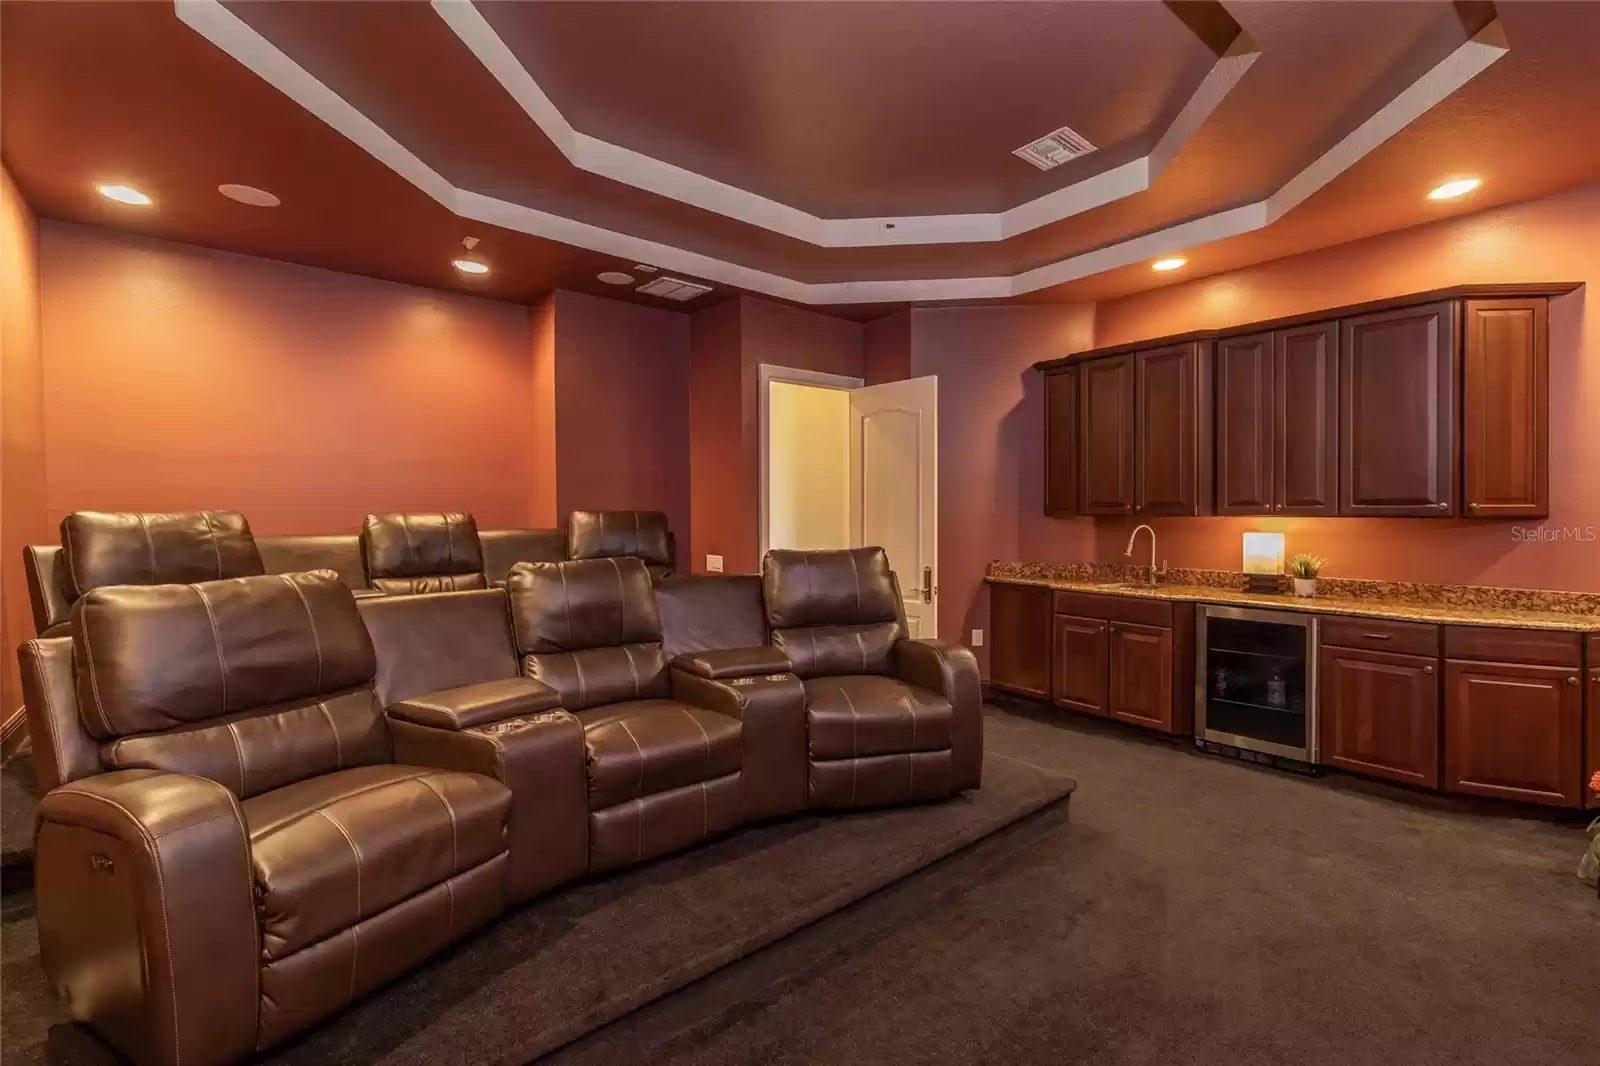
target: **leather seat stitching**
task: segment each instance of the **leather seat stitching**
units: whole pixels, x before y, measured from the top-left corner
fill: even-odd
[[[208,535],[216,561],[216,569],[217,579],[220,580],[224,578],[223,567],[220,549],[210,511],[202,511],[201,515],[206,525]]]
[[[174,1061],[175,1066],[181,1062],[180,1028],[178,1007],[177,984],[168,917],[168,909],[164,883],[163,867],[156,837],[150,833],[129,808],[114,799],[95,793],[78,790],[62,790],[65,794],[74,795],[108,805],[118,810],[125,816],[144,839],[156,874],[158,894],[161,904],[161,925],[166,950],[172,1014]],[[203,823],[197,823],[183,828],[191,828],[220,819],[209,819]],[[252,880],[252,896],[254,887]]]
[[[619,614],[618,619],[618,631],[615,643],[621,645],[626,643],[627,631],[627,616],[628,600],[624,578],[620,566],[615,558],[608,558],[608,562],[612,565],[617,579],[619,596],[618,605]]]
[[[376,790],[410,781],[438,771],[431,769],[418,769],[406,776],[387,779],[322,799],[320,802],[331,804],[360,796]],[[294,813],[262,826],[249,828],[252,840],[258,839],[279,831],[291,824],[317,813],[318,808]]]
[[[856,607],[856,616],[860,618],[862,610],[861,604],[862,600],[862,592],[859,571],[853,550],[845,553],[851,567],[855,587]]]
[[[323,692],[322,684],[324,660],[320,644],[320,638],[314,616],[302,588],[287,575],[283,575],[282,580],[295,591],[303,606],[311,633],[317,661],[317,678],[315,691],[319,694]]]
[[[436,796],[444,807],[451,826],[452,834],[451,876],[460,871],[459,856],[458,824],[457,817],[452,805],[446,796],[427,778],[423,777],[416,780]]]
[[[318,699],[315,703],[329,726],[333,738],[335,749],[336,763],[337,769],[346,769],[343,761],[342,744],[338,729],[330,710],[322,699]]]
[[[627,658],[631,677],[633,694],[637,697],[640,693],[641,689],[640,679],[637,667],[631,650],[631,646],[625,644],[620,647]]]
[[[84,592],[80,585],[74,566],[74,557],[77,552],[75,529],[75,524],[68,523],[65,528],[66,540],[64,555],[65,569],[68,581],[75,598],[81,598]]]
[[[447,558],[444,573],[452,575],[456,573],[455,566],[453,535],[453,526],[449,514],[441,514],[446,536]]]
[[[587,707],[586,682],[578,652],[567,652],[571,656],[578,684],[578,701],[581,707]]]
[[[625,719],[618,719],[616,724],[620,726],[633,743],[638,755],[638,769],[635,799],[642,797],[644,793],[644,780],[645,756],[642,747]]]
[[[95,707],[103,729],[108,735],[116,732],[111,725],[104,709],[98,682],[98,671],[96,667],[96,658],[92,651],[89,633],[92,627],[89,623],[89,608],[86,606],[81,619],[82,624],[76,627],[82,640],[88,663],[88,670]]]
[[[140,514],[138,518],[146,541],[149,560],[151,579],[150,584],[160,584],[158,573],[155,550],[146,515]]]
[[[210,601],[199,585],[190,585],[190,587],[201,601],[206,611],[214,639],[221,677],[220,706],[219,714],[228,714],[227,667],[220,631]]]
[[[324,808],[318,808],[314,813],[321,815],[344,837],[351,848],[356,861],[356,902],[355,917],[350,927],[352,938],[352,956],[349,1000],[354,1000],[356,992],[359,956],[359,941],[358,926],[363,919],[362,900],[362,857],[360,851],[352,837],[345,827]]]
[[[837,690],[844,699],[851,714],[852,720],[851,805],[856,803],[859,760],[858,749],[858,714],[848,693],[841,685]]]
[[[240,782],[239,795],[244,796],[249,794],[246,761],[243,745],[236,722],[227,722],[227,729],[233,741],[239,768]]]

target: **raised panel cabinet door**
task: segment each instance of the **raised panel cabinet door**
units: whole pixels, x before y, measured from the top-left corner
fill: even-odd
[[[1440,770],[1439,669],[1437,659],[1323,646],[1321,654],[1320,677],[1320,738],[1323,761],[1338,767],[1430,788],[1438,788]]]
[[[1132,513],[1134,505],[1134,458],[1135,436],[1133,355],[1129,354],[1085,361],[1080,368],[1079,456],[1081,485],[1080,513],[1087,515],[1112,515]]]
[[[1548,389],[1547,300],[1543,298],[1466,300],[1463,317],[1462,430],[1464,514],[1469,517],[1543,517],[1549,512],[1548,457]]]
[[[1342,319],[1340,339],[1340,481],[1339,514],[1356,516],[1447,516],[1455,512],[1457,495],[1455,302],[1445,302]]]
[[[1047,700],[1051,693],[1051,657],[1052,623],[1051,590],[1047,588],[994,584],[989,587],[990,622],[990,683],[994,688]]]
[[[1054,620],[1054,682],[1052,698],[1056,704],[1102,716],[1107,714],[1108,680],[1108,623],[1102,620],[1057,614]]]
[[[1201,373],[1209,345],[1187,343],[1135,353],[1135,387],[1136,391],[1135,512],[1142,515],[1194,515],[1210,510],[1211,432],[1209,388]]]
[[[1309,516],[1337,514],[1338,503],[1338,353],[1339,333],[1338,322],[1323,322],[1279,331],[1274,334],[1273,467],[1275,513]]]
[[[1274,511],[1274,369],[1273,334],[1264,333],[1219,340],[1215,353],[1216,393],[1216,513],[1228,515],[1264,515]]]
[[[1080,468],[1078,431],[1080,370],[1076,366],[1045,376],[1046,444],[1046,459],[1045,514],[1054,517],[1069,517],[1079,514],[1080,498]]]
[[[1113,718],[1169,732],[1173,730],[1173,695],[1172,680],[1173,634],[1171,629],[1112,622],[1110,632],[1110,713]]]
[[[1581,781],[1583,758],[1581,676],[1576,668],[1449,660],[1446,665],[1444,749],[1446,790],[1542,804],[1578,806],[1581,802]]]

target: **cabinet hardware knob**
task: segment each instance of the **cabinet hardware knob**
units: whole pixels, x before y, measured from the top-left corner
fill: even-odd
[[[1569,685],[1575,686],[1579,683],[1579,679],[1575,676],[1572,676],[1567,679]]]
[[[1480,508],[1478,503],[1470,503],[1468,506],[1469,510],[1476,511]]]
[[[1448,511],[1450,506],[1447,501],[1442,501],[1437,504],[1437,509],[1441,511]]]
[[[1424,666],[1423,671],[1426,674],[1434,674],[1434,668],[1432,665]]]
[[[1283,511],[1283,505],[1280,503],[1275,505],[1274,510],[1279,511]]]

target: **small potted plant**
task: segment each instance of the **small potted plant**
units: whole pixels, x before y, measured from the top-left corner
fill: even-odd
[[[1580,863],[1578,873],[1580,878],[1600,890],[1600,817],[1596,817],[1589,825],[1590,846]],[[1589,789],[1600,797],[1600,772],[1596,772],[1589,781]]]
[[[1293,580],[1294,592],[1296,596],[1307,597],[1315,596],[1317,592],[1317,579],[1320,572],[1327,564],[1328,560],[1324,557],[1302,553],[1294,556],[1290,561],[1289,570]]]

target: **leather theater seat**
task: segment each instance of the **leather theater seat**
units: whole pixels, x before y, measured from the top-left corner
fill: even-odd
[[[638,558],[607,558],[552,563],[522,563],[512,569],[507,586],[523,673],[557,690],[563,707],[582,724],[588,760],[590,872],[599,872],[665,854],[734,828],[746,819],[742,778],[742,727],[739,719],[674,699],[650,574]]]

